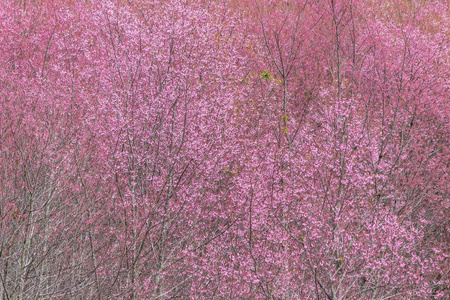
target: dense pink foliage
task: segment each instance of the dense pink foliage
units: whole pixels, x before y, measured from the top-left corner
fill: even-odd
[[[293,0],[203,1],[198,0],[84,1],[5,1],[0,7],[0,240],[0,299],[449,299],[450,205],[449,191],[450,151],[450,9],[446,1]]]

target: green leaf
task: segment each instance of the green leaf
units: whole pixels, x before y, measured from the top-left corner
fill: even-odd
[[[271,79],[272,78],[271,74],[267,71],[265,71],[267,70],[263,71],[260,75],[261,80],[263,78],[267,79]]]

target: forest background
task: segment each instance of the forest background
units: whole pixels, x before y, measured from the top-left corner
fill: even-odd
[[[443,0],[240,0],[106,0],[100,1],[4,0],[0,8],[0,299],[449,299],[450,211],[449,187],[450,93],[450,2]]]

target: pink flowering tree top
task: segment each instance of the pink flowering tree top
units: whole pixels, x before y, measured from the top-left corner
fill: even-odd
[[[111,1],[5,1],[0,8],[0,215],[0,299],[368,299],[446,299],[450,297],[449,250],[450,72],[449,7],[446,1],[257,0],[233,1],[169,0]]]

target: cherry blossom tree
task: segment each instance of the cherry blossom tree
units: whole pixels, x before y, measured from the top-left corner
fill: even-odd
[[[445,1],[355,1],[349,0],[149,1],[24,1],[7,1],[0,9],[0,289],[1,299],[198,299],[446,299],[449,295],[449,124],[450,106],[449,8]]]

